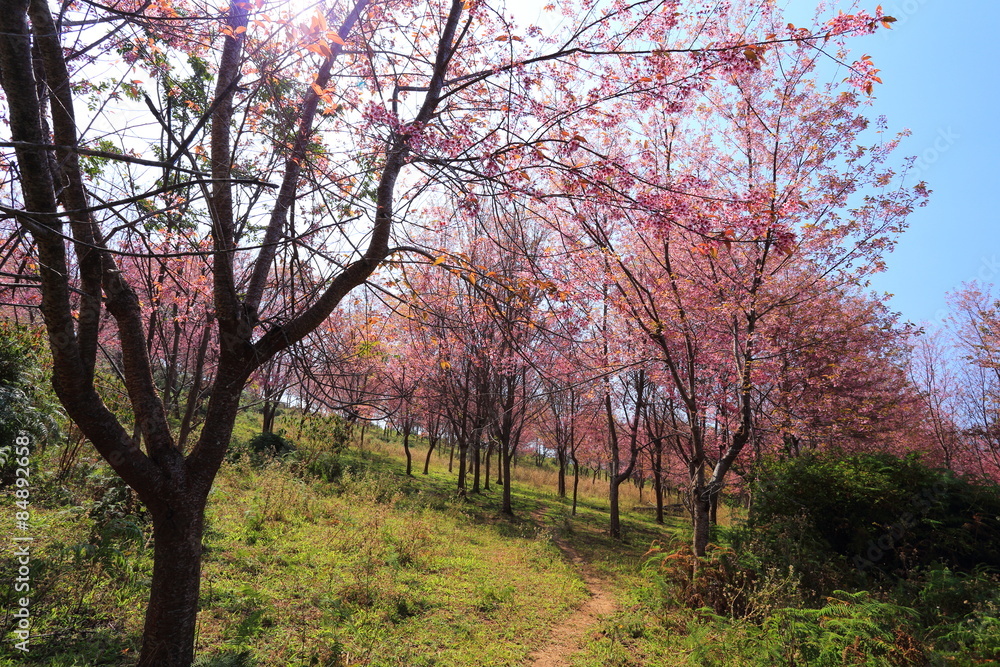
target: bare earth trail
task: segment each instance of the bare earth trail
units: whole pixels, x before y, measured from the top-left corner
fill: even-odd
[[[602,576],[565,540],[554,536],[553,541],[563,554],[566,559],[573,563],[587,587],[590,597],[566,619],[552,628],[549,644],[531,654],[525,667],[566,667],[570,665],[569,658],[581,649],[583,641],[603,619],[617,610],[617,604],[609,589],[606,579]],[[531,514],[540,523],[544,521],[543,511],[539,510]]]

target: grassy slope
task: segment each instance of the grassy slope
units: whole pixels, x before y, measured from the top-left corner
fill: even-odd
[[[209,504],[198,646],[199,665],[219,667],[270,665],[529,666],[528,655],[549,642],[553,628],[574,613],[587,594],[580,577],[560,551],[560,544],[589,561],[618,601],[619,611],[586,634],[586,647],[569,660],[574,667],[650,667],[803,664],[803,639],[837,648],[823,664],[903,665],[930,664],[1000,664],[965,654],[974,645],[977,656],[1000,656],[996,605],[938,632],[962,630],[938,653],[917,645],[891,623],[891,636],[869,657],[846,658],[857,627],[874,628],[886,608],[850,603],[851,629],[843,640],[831,636],[825,623],[761,625],[674,604],[674,589],[658,589],[651,572],[642,571],[643,555],[654,540],[687,539],[689,531],[681,518],[657,527],[649,511],[631,511],[639,501],[635,487],[625,488],[625,544],[608,539],[605,481],[586,479],[577,516],[571,516],[568,500],[555,497],[555,472],[523,461],[515,471],[514,519],[498,515],[499,489],[458,499],[445,454],[435,455],[430,476],[421,475],[424,450],[415,449],[416,476],[406,478],[399,439],[369,430],[364,446],[342,456],[346,471],[337,483],[326,483],[304,472],[307,446],[297,459],[255,468],[245,461],[223,465]],[[12,588],[18,564],[11,548],[0,554],[1,665],[133,665],[151,568],[148,530],[136,525],[127,501],[104,466],[84,459],[60,482],[52,474],[60,452],[50,451],[33,460],[31,543],[32,651],[27,656],[13,650]],[[766,578],[754,601],[767,605],[784,599],[787,581]],[[259,426],[244,415],[234,439],[245,443]],[[12,504],[0,513],[0,531],[16,536]],[[662,561],[685,573],[690,564],[675,554]],[[700,577],[701,585],[713,586],[713,575]],[[294,423],[281,424],[294,436]],[[704,571],[719,572],[719,562]]]
[[[245,462],[224,465],[213,490],[208,513],[198,650],[205,664],[240,664],[233,657],[243,654],[262,665],[522,665],[530,652],[547,642],[549,628],[572,612],[586,596],[585,586],[550,539],[557,534],[605,573],[625,611],[599,634],[579,665],[646,664],[647,642],[637,642],[629,609],[642,586],[636,565],[652,540],[664,536],[647,513],[626,513],[627,545],[606,538],[606,501],[584,494],[577,517],[570,517],[568,502],[553,495],[554,474],[521,464],[517,474],[532,481],[515,485],[515,520],[498,516],[498,489],[462,501],[456,497],[446,458],[434,457],[430,476],[405,477],[399,443],[382,441],[369,431],[364,450],[346,455],[347,471],[340,483],[327,484],[279,463],[257,470]],[[93,530],[94,499],[64,490],[62,502],[34,508],[33,582],[40,590],[32,609],[34,641],[27,657],[13,651],[8,637],[0,648],[0,665],[31,664],[62,665],[129,664],[135,654],[150,566],[150,551],[122,530],[103,540]],[[14,562],[5,554],[0,591],[8,597]],[[10,512],[0,517],[0,529],[11,535]],[[38,490],[50,498],[58,495],[56,484]],[[91,478],[81,488],[103,488]],[[252,433],[253,423],[242,422],[241,429]]]

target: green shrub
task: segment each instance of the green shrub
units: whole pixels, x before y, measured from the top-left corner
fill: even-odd
[[[690,543],[664,545],[655,543],[646,555],[644,568],[655,587],[654,606],[666,617],[672,607],[683,607],[722,616],[762,621],[775,609],[801,602],[799,583],[794,570],[758,572],[742,563],[734,549],[710,544],[705,557],[695,557]]]
[[[253,437],[248,444],[249,449],[256,454],[270,457],[283,456],[292,452],[296,449],[294,445],[280,434],[269,432],[264,432]]]
[[[778,610],[764,624],[771,664],[824,666],[857,665],[910,665],[925,664],[924,653],[919,642],[913,635],[913,620],[918,614],[912,609],[872,599],[868,592],[851,593],[843,591],[834,591],[834,596],[828,598],[825,605],[817,609],[800,609],[790,608]]]
[[[58,434],[57,419],[61,413],[58,403],[49,387],[48,373],[44,369],[46,351],[40,334],[4,321],[0,321],[0,489],[14,483],[18,459],[16,446],[19,435],[25,437],[32,452],[41,448]]]
[[[343,465],[340,459],[335,453],[329,452],[321,452],[305,464],[305,471],[325,482],[334,482],[339,480],[343,472]]]
[[[231,442],[226,454],[226,460],[233,464],[245,459],[255,468],[259,469],[271,461],[291,457],[297,454],[297,448],[287,439],[282,434],[266,432],[255,434],[248,442],[235,439]]]
[[[980,568],[970,573],[955,572],[945,566],[936,566],[900,584],[894,594],[897,599],[903,600],[919,612],[925,640],[934,650],[934,655],[947,662],[942,664],[997,664],[1000,660],[1000,576]]]
[[[351,425],[342,417],[332,414],[320,414],[316,413],[300,420],[298,432],[296,438],[305,447],[314,451],[338,454],[347,449],[351,438]]]
[[[939,657],[946,662],[940,664],[971,665],[1000,664],[1000,605],[994,604],[975,612],[960,620],[936,625],[931,638],[935,649],[935,657]]]
[[[796,568],[804,585],[820,597],[835,588],[860,587],[902,580],[940,563],[958,572],[969,572],[980,566],[1000,568],[1000,494],[994,485],[926,467],[915,457],[900,459],[884,454],[839,455],[819,453],[786,460],[769,460],[758,466],[753,481],[753,503],[746,523],[732,533],[733,545],[743,556],[743,562],[756,570]]]

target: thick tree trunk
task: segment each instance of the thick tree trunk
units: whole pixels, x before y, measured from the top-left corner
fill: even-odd
[[[193,655],[198,605],[202,546],[204,498],[178,498],[166,508],[153,514],[154,536],[154,562],[149,601],[145,619],[141,656],[138,664],[142,667],[185,667],[193,663]]]
[[[78,141],[65,54],[47,2],[32,0],[30,10],[45,88],[52,97],[52,132],[42,130],[44,102],[37,100],[26,14],[28,0],[7,1],[0,5],[0,84],[4,89],[12,138],[26,147],[17,149],[21,191],[27,215],[18,218],[38,246],[43,314],[53,356],[53,383],[66,411],[125,482],[138,492],[154,518],[154,565],[139,665],[162,667],[188,667],[192,664],[197,616],[205,501],[230,437],[240,394],[252,369],[313,331],[351,289],[361,284],[387,255],[393,216],[392,197],[396,177],[406,162],[408,136],[394,136],[378,185],[375,221],[366,253],[336,276],[319,298],[281,327],[274,327],[252,344],[255,315],[273,266],[288,207],[295,197],[300,171],[289,167],[243,303],[238,299],[232,266],[235,244],[230,174],[233,94],[238,76],[247,15],[245,3],[232,2],[228,23],[230,37],[222,48],[211,120],[212,191],[209,197],[215,253],[212,264],[214,310],[219,329],[219,367],[202,436],[186,459],[171,438],[163,403],[155,388],[139,300],[105,247],[100,227],[93,219],[74,148]],[[143,452],[101,401],[92,384],[103,307],[115,318],[125,380],[139,433],[147,449]],[[426,125],[438,104],[462,3],[453,3],[428,92],[415,122]],[[300,119],[301,128],[287,165],[302,165],[311,136],[318,95],[307,96]],[[341,45],[368,2],[359,0],[340,31]],[[69,220],[76,258],[71,271],[68,267],[63,219]],[[316,80],[318,89],[327,85],[332,55]],[[56,143],[55,160],[37,146]],[[75,272],[79,282],[71,299],[69,279]],[[64,215],[59,215],[54,197],[57,192]]]
[[[695,555],[699,557],[705,557],[710,536],[710,500],[706,489],[699,485],[693,490],[692,497],[693,531],[693,550]]]

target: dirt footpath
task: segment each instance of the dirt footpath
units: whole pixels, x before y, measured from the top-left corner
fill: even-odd
[[[607,583],[593,567],[582,558],[572,546],[560,539],[554,539],[555,543],[569,561],[573,563],[583,579],[590,594],[590,598],[567,618],[552,628],[549,644],[530,655],[528,665],[532,667],[569,667],[569,657],[580,649],[584,639],[592,633],[601,620],[617,610],[617,603],[608,588]]]

